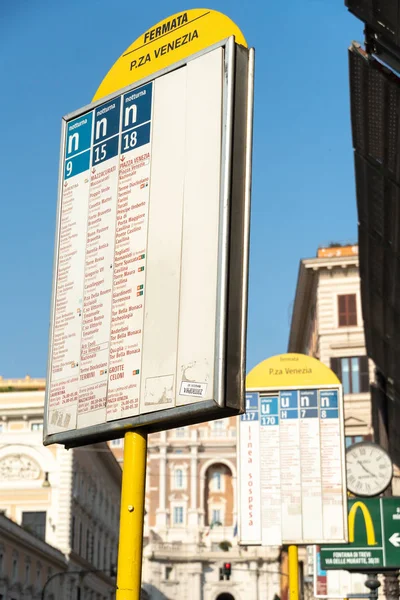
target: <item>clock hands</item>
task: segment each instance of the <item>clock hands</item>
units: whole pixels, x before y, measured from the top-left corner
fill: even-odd
[[[366,472],[373,477],[376,478],[376,474],[373,473],[366,468],[362,462],[363,461],[357,461],[357,463],[361,465],[361,466],[364,470]]]

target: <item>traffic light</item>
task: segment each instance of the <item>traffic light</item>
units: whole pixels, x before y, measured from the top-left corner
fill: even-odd
[[[223,566],[223,573],[227,580],[231,579],[230,578],[231,572],[231,563],[229,562],[225,562]]]

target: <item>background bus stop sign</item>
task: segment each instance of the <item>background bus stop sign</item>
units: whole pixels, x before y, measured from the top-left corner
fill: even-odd
[[[368,570],[378,571],[386,569],[400,569],[400,498],[350,498],[348,502],[348,518],[349,540],[348,544],[329,545],[321,546],[321,565],[323,569]]]

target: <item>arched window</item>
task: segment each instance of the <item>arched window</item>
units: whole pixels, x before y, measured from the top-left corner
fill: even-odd
[[[212,474],[212,487],[213,491],[221,491],[222,489],[222,473],[219,471],[214,471]]]

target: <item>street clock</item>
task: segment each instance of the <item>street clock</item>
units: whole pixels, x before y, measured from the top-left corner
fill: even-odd
[[[360,442],[349,447],[346,452],[347,489],[353,494],[359,496],[370,497],[377,496],[386,490],[390,484],[393,476],[393,464],[387,452],[377,444],[372,442]]]

